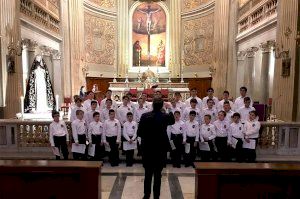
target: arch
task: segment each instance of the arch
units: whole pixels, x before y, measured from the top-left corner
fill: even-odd
[[[138,24],[133,22],[133,18],[139,7],[144,7],[149,3],[138,2],[134,2],[129,11],[129,26],[128,30],[129,34],[128,33],[129,39],[128,38],[129,43],[128,48],[129,55],[127,60],[126,61],[129,65],[129,72],[137,73],[139,71],[143,71],[147,70],[148,66],[148,64],[143,63],[142,62],[140,67],[136,66],[134,66],[133,59],[133,46],[135,42],[133,36],[134,38],[134,34],[138,34],[137,28]],[[158,2],[154,3],[154,2],[149,5],[157,5],[153,7],[158,7],[162,10],[164,15],[165,15],[165,33],[164,31],[165,37],[164,41],[165,53],[165,62],[164,64],[152,64],[150,65],[152,70],[156,69],[161,68],[159,69],[160,73],[168,72],[169,64],[169,55],[170,43],[169,28],[170,30],[169,23],[169,12],[168,8],[166,4],[162,2]],[[146,26],[147,24],[146,19],[146,15],[144,21],[144,26],[141,30],[142,33],[146,34]],[[156,58],[157,60],[156,54],[152,55],[153,52],[156,47],[152,47],[151,52],[152,58]],[[144,52],[143,57],[145,57],[145,49],[142,50],[143,54]],[[148,48],[146,52],[148,55]],[[155,9],[151,10],[155,12]],[[152,63],[153,63],[153,59],[151,59]],[[156,42],[157,44],[157,40],[156,38]],[[135,65],[137,65],[136,62]],[[157,67],[152,67],[155,66]]]

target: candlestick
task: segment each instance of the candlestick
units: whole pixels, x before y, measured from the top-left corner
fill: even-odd
[[[183,73],[181,73],[181,83],[184,83],[183,77]]]
[[[116,77],[117,77],[116,73],[115,72],[113,82],[116,83],[117,81]]]
[[[24,112],[24,98],[22,95],[20,98],[21,108],[21,112],[23,118]]]
[[[55,96],[56,102],[56,111],[59,111],[59,95],[57,95]]]
[[[169,83],[173,82],[171,80],[171,71],[169,71],[169,76],[168,83]]]
[[[128,74],[126,74],[125,78],[126,76],[125,83],[127,83],[129,82],[128,78]]]

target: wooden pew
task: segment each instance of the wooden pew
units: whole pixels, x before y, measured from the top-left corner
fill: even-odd
[[[200,199],[300,199],[300,164],[288,164],[266,163],[255,163],[251,164],[247,163],[203,163],[195,163],[196,182],[195,183],[195,198]]]
[[[0,199],[13,199],[17,198],[24,199],[30,198],[31,199],[66,199],[70,198],[75,199],[79,198],[80,199],[97,199],[101,198],[101,184],[100,180],[101,164],[100,162],[70,161],[62,161],[32,160],[0,160]]]

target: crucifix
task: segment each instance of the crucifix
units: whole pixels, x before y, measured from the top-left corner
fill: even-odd
[[[152,18],[152,14],[162,11],[161,10],[160,8],[156,9],[151,9],[151,5],[149,4],[147,9],[138,9],[138,11],[144,14],[146,14],[146,22],[148,38],[148,65],[150,65],[151,61],[150,52],[151,34]]]

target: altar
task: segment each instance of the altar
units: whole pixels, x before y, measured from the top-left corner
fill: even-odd
[[[167,89],[169,94],[168,98],[169,97],[172,97],[175,92],[180,92],[182,96],[182,100],[186,100],[189,96],[189,83],[174,83],[170,82],[164,83],[159,82],[155,83],[135,82],[109,82],[109,88],[112,92],[112,96],[118,96],[121,100],[124,95],[125,94],[131,90],[129,89],[137,89],[138,95],[142,93],[145,89],[148,89],[155,85],[154,91],[159,91],[162,89]]]

